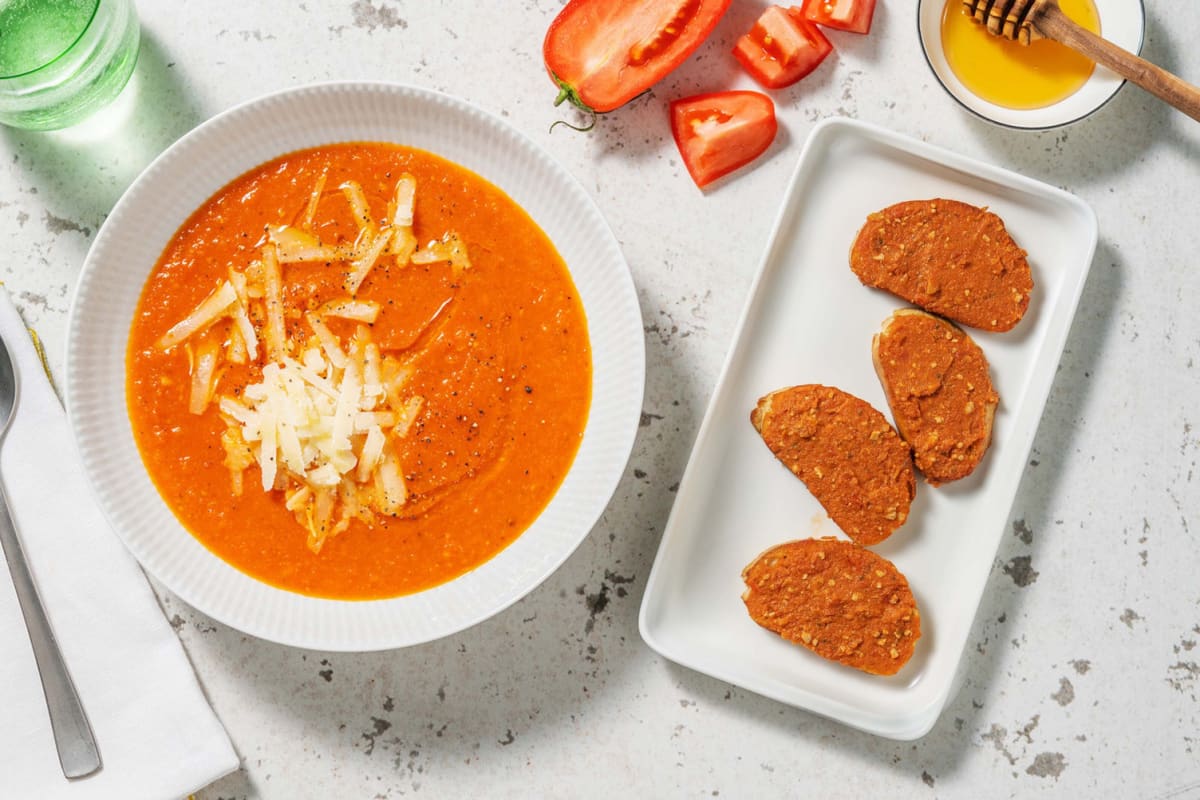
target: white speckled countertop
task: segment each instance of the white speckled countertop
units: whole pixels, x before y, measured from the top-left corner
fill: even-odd
[[[155,154],[206,117],[259,94],[308,82],[344,78],[393,80],[446,91],[500,115],[561,160],[595,198],[621,243],[638,288],[645,322],[648,374],[642,426],[626,473],[603,519],[566,565],[523,601],[477,627],[424,647],[365,655],[307,652],[257,641],[214,622],[160,588],[162,604],[242,758],[241,770],[197,794],[199,800],[277,798],[719,796],[1200,798],[1200,529],[1199,422],[1200,266],[1195,247],[1200,179],[1200,126],[1130,86],[1091,119],[1057,132],[1019,134],[967,116],[938,86],[918,50],[913,2],[881,0],[870,37],[832,34],[837,57],[798,85],[775,95],[782,129],[776,145],[753,168],[705,195],[694,188],[679,161],[666,121],[666,102],[687,93],[749,85],[728,51],[763,5],[737,0],[708,43],[665,82],[583,135],[546,129],[561,114],[541,63],[541,37],[562,3],[550,0],[487,4],[466,2],[141,0],[144,40],[129,116],[110,127],[45,135],[0,129],[0,276],[47,346],[53,371],[61,376],[67,309],[87,246],[118,196]],[[1095,208],[1100,222],[1100,246],[965,656],[966,682],[929,736],[908,744],[875,738],[667,663],[640,642],[636,614],[660,534],[784,188],[808,130],[830,114],[864,119],[1076,192]],[[1200,83],[1200,14],[1164,0],[1149,0],[1144,56]]]

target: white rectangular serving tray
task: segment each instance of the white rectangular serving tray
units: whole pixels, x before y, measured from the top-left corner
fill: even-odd
[[[652,569],[640,611],[639,627],[646,643],[667,658],[717,678],[883,737],[917,739],[930,730],[956,687],[956,672],[1002,535],[1095,250],[1098,229],[1094,212],[1077,197],[1039,182],[861,122],[829,118],[814,128],[800,157],[687,466]],[[892,295],[863,286],[847,265],[850,246],[868,214],[899,201],[939,197],[955,199],[994,210],[1029,256],[1035,286],[1026,316],[1010,333],[969,332],[986,354],[1000,399],[990,450],[971,477],[934,489],[920,479],[907,524],[873,550],[891,560],[907,576],[921,611],[923,633],[912,659],[895,677],[872,676],[826,660],[754,624],[742,603],[741,569],[768,547],[791,539],[843,535],[802,483],[771,455],[748,420],[760,396],[779,388],[804,383],[831,384],[860,397],[891,417],[869,353],[872,337],[893,310],[908,305]]]

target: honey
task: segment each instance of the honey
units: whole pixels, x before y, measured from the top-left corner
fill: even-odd
[[[1027,46],[989,33],[984,25],[977,23],[964,13],[961,0],[947,0],[941,20],[942,46],[950,68],[967,89],[982,99],[1007,108],[1022,110],[1046,107],[1066,98],[1083,86],[1094,71],[1092,61],[1061,44],[1047,39],[1036,40]],[[1099,15],[1092,0],[1060,0],[1060,6],[1066,15],[1094,33],[1100,33]]]

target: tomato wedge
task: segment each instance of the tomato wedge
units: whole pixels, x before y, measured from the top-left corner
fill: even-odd
[[[756,91],[723,91],[684,98],[671,103],[670,112],[672,132],[686,168],[697,186],[702,187],[755,159],[765,151],[774,139],[777,129],[774,104],[768,96]]]
[[[802,7],[803,16],[809,21],[837,29],[863,34],[867,34],[871,26],[876,0],[804,0]]]
[[[738,39],[734,49],[734,54],[751,76],[766,88],[777,89],[791,85],[812,72],[832,50],[832,45],[816,26],[804,18],[799,7],[784,8],[780,6],[769,6],[762,14],[749,32]]]
[[[551,24],[543,44],[544,61],[551,77],[561,90],[556,104],[569,100],[584,111],[601,113],[615,109],[647,90],[679,65],[706,39],[730,5],[731,0],[640,0],[636,2],[612,0],[570,0]]]

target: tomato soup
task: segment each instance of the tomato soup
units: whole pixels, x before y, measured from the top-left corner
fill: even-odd
[[[127,359],[127,403],[136,441],[150,477],[183,526],[219,558],[261,581],[308,596],[372,600],[413,593],[451,580],[488,560],[522,534],[546,506],[569,470],[582,438],[591,399],[591,356],[585,313],[565,263],[538,225],[501,190],[467,170],[425,151],[382,143],[347,143],[290,153],[241,176],[204,203],[171,239],[143,289],[132,324]],[[351,447],[319,470],[307,462],[325,439],[287,451],[285,426],[268,431],[260,419],[268,402],[261,399],[253,425],[242,416],[265,393],[266,373],[284,362],[311,384],[310,395],[342,410],[351,364],[358,352],[353,413],[355,428],[343,438]],[[286,258],[318,241],[320,256]],[[392,388],[368,388],[391,379],[400,399],[388,407]],[[374,481],[361,475],[367,461],[378,464]],[[415,244],[400,256],[400,230]],[[205,307],[222,313],[192,325]]]

